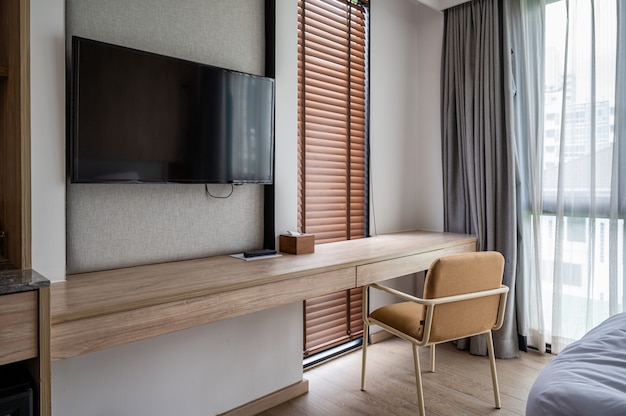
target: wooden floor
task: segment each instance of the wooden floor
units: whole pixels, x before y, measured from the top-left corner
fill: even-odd
[[[417,403],[411,344],[395,337],[373,345],[368,348],[367,391],[360,391],[360,376],[361,350],[355,351],[306,371],[303,377],[309,380],[309,393],[264,412],[263,416],[296,416],[399,415],[417,415]],[[493,415],[501,416],[524,415],[527,395],[538,373],[554,356],[535,352],[521,353],[518,359],[498,359],[496,363],[501,394],[502,408],[495,410],[489,364],[487,357],[474,356],[448,343],[437,347],[436,373],[429,373],[428,348],[420,349],[426,413],[430,415]]]

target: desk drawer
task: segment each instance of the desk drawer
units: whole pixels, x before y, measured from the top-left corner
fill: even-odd
[[[15,294],[0,295],[0,345],[0,365],[32,358],[37,357],[38,353],[38,291],[29,291]]]
[[[445,248],[443,255],[448,256],[446,255],[451,255],[463,253],[474,252],[476,251],[477,242],[475,240],[462,244],[455,245]]]
[[[392,259],[364,265],[357,267],[357,286],[361,286],[422,271],[427,270],[432,262],[443,254],[444,250],[443,249]]]

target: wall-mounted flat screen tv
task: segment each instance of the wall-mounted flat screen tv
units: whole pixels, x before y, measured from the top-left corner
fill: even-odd
[[[78,37],[72,39],[72,64],[69,174],[71,183],[272,183],[274,148],[274,79],[257,76]]]

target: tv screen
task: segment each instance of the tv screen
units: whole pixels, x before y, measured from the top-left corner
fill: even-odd
[[[70,153],[70,181],[77,183],[129,182],[134,183],[272,183],[274,147],[274,79],[257,76],[82,38],[74,37],[72,43],[72,83]]]

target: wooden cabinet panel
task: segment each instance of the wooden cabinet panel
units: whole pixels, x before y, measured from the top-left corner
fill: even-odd
[[[30,26],[30,7],[29,0],[2,0],[0,6],[0,161],[0,226],[6,233],[3,250],[3,254],[15,267],[27,269],[31,267],[31,223],[30,166],[30,54],[29,44]]]
[[[38,295],[37,291],[29,291],[20,293],[4,295],[0,295],[0,321],[2,324],[0,327],[0,365],[37,357],[38,353]]]

